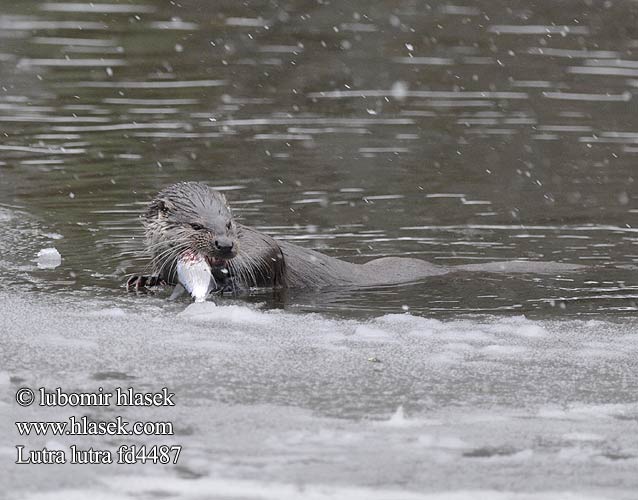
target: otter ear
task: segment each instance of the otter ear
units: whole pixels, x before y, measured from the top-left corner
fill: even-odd
[[[159,212],[166,213],[171,210],[174,206],[174,205],[170,200],[166,199],[158,199],[157,202],[157,209]]]
[[[167,214],[170,210],[174,208],[174,204],[169,200],[164,198],[153,200],[151,204],[148,209],[148,214],[151,216],[155,216],[159,217],[159,216]]]

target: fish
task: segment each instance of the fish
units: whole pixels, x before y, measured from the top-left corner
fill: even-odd
[[[206,299],[211,289],[212,276],[211,267],[206,258],[197,252],[187,251],[180,256],[177,262],[176,269],[179,282],[183,287],[192,297],[197,302],[204,302]]]

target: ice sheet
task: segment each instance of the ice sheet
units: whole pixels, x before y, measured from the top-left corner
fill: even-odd
[[[185,447],[177,465],[11,465],[0,468],[0,483],[7,485],[10,499],[149,498],[160,495],[175,498],[350,498],[454,498],[632,498],[638,486],[638,403],[635,364],[638,348],[636,321],[532,321],[522,317],[480,317],[443,321],[401,314],[382,316],[365,321],[261,309],[240,304],[214,307],[204,304],[169,303],[158,299],[79,302],[62,305],[49,298],[17,294],[0,296],[0,416],[3,422],[0,451],[3,462],[15,461],[15,445],[24,444],[33,449],[67,447],[73,444],[111,450],[124,443],[161,444],[167,437],[20,437],[12,423],[17,420],[60,420],[83,413],[102,420],[121,413],[126,419],[171,420],[177,431],[169,440]],[[148,391],[168,387],[176,394],[176,407],[151,409],[19,408],[13,400],[18,386],[90,390],[132,386]]]

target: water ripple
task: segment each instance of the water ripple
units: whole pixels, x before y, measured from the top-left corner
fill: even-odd
[[[121,4],[95,3],[86,3],[54,2],[46,2],[41,4],[39,8],[44,11],[55,12],[66,12],[71,13],[75,12],[82,13],[107,13],[111,14],[118,13],[151,13],[156,11],[155,7],[151,5],[127,4],[129,5]]]

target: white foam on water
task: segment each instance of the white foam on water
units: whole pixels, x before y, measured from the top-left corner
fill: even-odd
[[[43,236],[45,236],[48,238],[55,240],[63,239],[64,235],[58,233],[54,233],[50,232],[52,233],[43,233]]]

